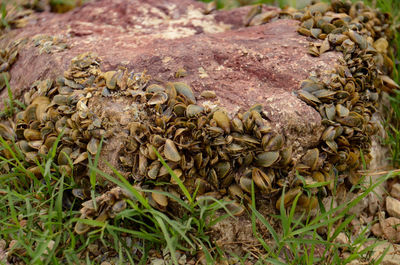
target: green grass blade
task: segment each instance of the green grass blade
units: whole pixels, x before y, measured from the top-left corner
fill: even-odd
[[[161,229],[164,235],[164,238],[167,244],[168,249],[169,249],[172,261],[175,265],[179,265],[178,261],[175,254],[175,247],[173,242],[172,241],[168,231],[163,221],[159,216],[156,216],[154,217]]]
[[[192,204],[193,206],[193,199],[189,192],[181,180],[181,179],[178,178],[173,171],[167,164],[165,161],[155,148],[153,146],[153,149],[157,156],[159,160],[162,164],[167,170],[171,176],[178,185],[188,200],[191,206]]]

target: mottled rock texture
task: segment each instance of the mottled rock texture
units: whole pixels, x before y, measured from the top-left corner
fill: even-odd
[[[73,57],[87,51],[92,51],[98,54],[102,60],[103,70],[113,69],[122,66],[139,71],[147,70],[154,80],[173,81],[181,81],[190,84],[199,100],[202,90],[215,90],[217,98],[210,103],[223,106],[233,115],[240,110],[244,110],[256,103],[262,103],[266,113],[272,124],[287,137],[287,144],[293,145],[296,154],[301,154],[304,150],[317,144],[322,130],[320,115],[312,108],[297,98],[293,92],[299,89],[300,81],[307,78],[312,71],[324,76],[332,70],[340,54],[333,52],[324,53],[321,57],[315,58],[307,54],[309,40],[296,32],[298,21],[284,19],[276,20],[264,25],[247,28],[242,27],[242,19],[248,11],[248,7],[227,11],[218,11],[208,16],[202,13],[203,4],[195,1],[185,0],[158,1],[154,0],[102,0],[87,4],[63,15],[42,13],[29,26],[14,32],[2,41],[29,37],[28,44],[21,50],[19,58],[11,70],[12,79],[11,84],[17,97],[28,89],[33,81],[63,74]],[[38,47],[34,47],[32,38],[40,34],[57,36],[68,44],[69,48],[60,52],[40,54]],[[106,105],[112,106],[109,111],[113,112],[124,109],[124,102],[114,105],[113,99],[107,99]],[[184,68],[188,74],[185,78],[175,78],[174,73],[180,68]],[[6,97],[6,90],[0,96]]]

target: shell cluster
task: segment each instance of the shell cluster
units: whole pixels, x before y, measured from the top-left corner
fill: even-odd
[[[14,64],[18,57],[19,47],[20,41],[10,43],[6,48],[0,49],[0,91],[4,89],[6,86],[6,80],[9,81],[10,77],[9,70],[13,64]]]
[[[40,34],[33,37],[32,40],[35,47],[38,47],[39,51],[39,54],[45,53],[49,53],[48,54],[62,51],[68,48],[68,46],[65,42],[62,36],[52,36]]]
[[[120,158],[121,167],[129,168],[132,173],[129,177],[144,186],[155,182],[166,181],[171,183],[164,188],[179,195],[178,187],[158,159],[155,151],[159,152],[176,175],[180,178],[192,193],[196,188],[198,195],[224,196],[229,195],[233,198],[249,200],[252,179],[260,191],[268,195],[276,194],[282,186],[286,185],[292,150],[284,145],[284,136],[272,130],[262,111],[262,105],[255,105],[246,112],[232,118],[221,108],[211,109],[197,104],[192,88],[181,82],[148,85],[150,77],[144,73],[133,73],[121,68],[114,71],[102,72],[99,67],[99,59],[88,52],[73,59],[69,69],[60,77],[54,81],[49,79],[35,82],[24,96],[24,101],[27,106],[25,110],[17,113],[14,119],[0,124],[1,135],[12,146],[13,140],[24,157],[29,173],[40,177],[42,173],[37,163],[55,147],[56,162],[61,172],[73,178],[83,188],[72,190],[75,196],[82,199],[87,199],[88,175],[87,165],[89,157],[96,155],[101,137],[107,138],[107,122],[88,106],[92,97],[129,97],[135,100],[137,107],[137,121],[130,122],[127,126],[128,132]],[[153,193],[148,196],[150,205],[166,211],[169,200],[161,194]],[[3,151],[5,158],[13,157],[10,153]],[[85,218],[96,218],[85,211]],[[205,96],[214,95],[210,90]],[[57,137],[61,133],[61,139],[57,143]]]
[[[293,17],[301,22],[298,32],[313,39],[319,39],[323,42],[311,42],[310,52],[314,57],[331,50],[341,52],[343,56],[341,63],[331,75],[328,81],[322,82],[313,76],[301,83],[301,89],[298,93],[299,97],[320,112],[322,121],[326,128],[321,138],[321,144],[319,148],[326,159],[322,167],[329,169],[333,167],[339,172],[339,183],[346,182],[350,185],[356,185],[359,181],[360,175],[355,172],[362,164],[361,154],[368,165],[370,160],[371,136],[376,133],[376,126],[371,120],[373,115],[379,107],[380,96],[382,91],[392,92],[399,87],[389,76],[393,69],[393,63],[389,56],[389,42],[392,35],[389,16],[365,6],[361,1],[353,5],[348,1],[332,1],[332,4],[318,3],[306,8],[303,13],[294,13]],[[300,164],[298,170],[303,173]]]
[[[379,107],[381,91],[391,93],[400,87],[390,78],[393,68],[393,62],[390,58],[389,42],[393,35],[390,26],[390,16],[366,6],[361,2],[353,4],[349,1],[332,0],[331,4],[325,3],[316,3],[307,7],[300,11],[292,9],[285,10],[274,16],[284,18],[288,17],[301,21],[297,32],[309,38],[310,44],[309,53],[313,56],[320,56],[323,52],[334,51],[343,53],[340,64],[330,76],[329,81],[322,81],[318,76],[312,75],[301,83],[301,89],[297,93],[298,97],[308,104],[312,106],[320,113],[325,130],[322,135],[320,145],[316,148],[307,152],[295,168],[302,176],[311,177],[314,181],[323,182],[337,178],[338,186],[345,185],[349,186],[356,185],[360,179],[360,175],[356,173],[362,164],[362,156],[367,165],[371,159],[370,153],[371,137],[376,131],[376,127],[371,117]],[[247,25],[260,24],[256,18],[263,17],[262,9],[256,6],[249,12]],[[269,17],[271,13],[266,11],[264,16]],[[328,185],[329,189],[333,190],[333,185]]]
[[[248,25],[262,24],[272,19],[289,16],[300,21],[299,33],[310,37],[310,52],[314,57],[330,50],[342,52],[341,64],[331,76],[328,82],[321,81],[316,75],[302,82],[297,96],[315,108],[320,113],[326,128],[317,147],[309,150],[297,161],[292,160],[292,148],[286,144],[284,135],[272,129],[260,103],[255,105],[247,111],[232,117],[223,109],[218,107],[212,108],[198,104],[194,93],[190,86],[181,82],[156,83],[145,72],[135,73],[121,67],[112,71],[101,72],[99,59],[91,53],[82,54],[73,59],[69,68],[61,78],[36,81],[24,96],[25,110],[17,113],[13,119],[0,124],[0,134],[12,147],[14,142],[22,152],[29,173],[40,177],[42,173],[37,164],[53,149],[56,155],[55,161],[62,173],[75,179],[81,188],[72,190],[73,195],[82,200],[88,199],[89,175],[87,166],[89,159],[98,153],[100,140],[109,137],[112,124],[89,104],[94,97],[126,97],[135,103],[134,119],[125,125],[124,147],[119,154],[119,167],[130,173],[125,175],[148,200],[150,205],[163,211],[177,211],[171,207],[171,200],[158,191],[167,191],[178,196],[182,195],[177,184],[157,157],[157,151],[191,193],[196,192],[198,196],[210,196],[238,201],[229,205],[240,215],[245,208],[236,202],[250,202],[251,185],[253,180],[258,196],[270,197],[278,195],[282,188],[286,187],[284,203],[287,207],[297,195],[301,194],[298,205],[308,210],[318,207],[317,193],[325,195],[333,190],[336,184],[345,190],[359,182],[357,171],[363,158],[368,164],[371,136],[376,132],[371,117],[378,107],[382,90],[391,91],[399,87],[389,78],[394,64],[389,58],[388,42],[391,35],[388,16],[365,6],[361,3],[353,4],[334,0],[331,4],[317,3],[301,11],[289,10],[262,15],[262,8],[253,9],[244,21]],[[126,207],[125,199],[129,197],[122,189],[115,188],[92,200],[82,203],[81,217],[103,221],[114,216]],[[77,223],[75,231],[80,234],[87,232],[89,228],[82,223]],[[311,193],[304,192],[303,185],[321,183],[321,187],[311,189]],[[212,98],[216,96],[212,91],[204,91],[202,96]],[[3,149],[2,154],[7,158],[12,158],[11,154]],[[141,190],[155,190],[146,193]],[[57,136],[62,134],[59,143]],[[154,185],[162,182],[166,185]]]
[[[53,147],[59,134],[64,134],[56,147],[56,160],[61,171],[68,175],[81,171],[79,164],[86,160],[89,154],[96,155],[98,142],[104,132],[101,126],[101,120],[92,112],[88,108],[86,104],[91,96],[90,89],[83,90],[84,86],[90,86],[98,70],[98,64],[93,57],[84,55],[72,60],[70,69],[65,73],[65,77],[76,78],[73,80],[61,77],[55,81],[48,79],[41,81],[37,81],[33,84],[28,92],[24,94],[24,101],[27,106],[25,110],[17,113],[13,121],[9,121],[8,125],[2,124],[2,130],[1,134],[8,142],[15,141],[17,146],[22,152],[26,162],[30,164],[28,171],[37,176],[41,176],[40,170],[35,161],[41,161]],[[10,155],[5,152],[6,158]],[[13,133],[8,133],[11,129]]]
[[[284,136],[272,130],[262,111],[262,105],[255,105],[247,111],[232,118],[221,108],[212,109],[196,104],[196,99],[192,90],[188,85],[178,82],[161,85],[153,84],[147,87],[141,96],[145,102],[143,110],[145,114],[141,121],[129,123],[129,135],[126,140],[124,155],[120,159],[128,167],[132,168],[134,178],[138,181],[152,180],[157,181],[169,181],[172,185],[168,188],[170,192],[179,192],[174,181],[158,159],[155,150],[166,160],[169,166],[191,192],[197,190],[197,194],[201,195],[217,191],[223,195],[228,194],[234,197],[247,198],[246,194],[251,192],[251,180],[268,195],[278,190],[272,187],[278,182],[284,185],[284,173],[291,160],[292,148],[284,146]]]
[[[4,12],[2,20],[4,20],[0,24],[0,36],[5,32],[10,29],[21,28],[26,26],[29,20],[29,18],[34,12],[34,10],[28,9],[23,9],[21,10],[19,6],[15,5],[11,3],[12,4],[4,4],[5,11]]]
[[[97,197],[96,196],[95,203],[93,200],[89,200],[82,203],[81,215],[81,219],[89,218],[91,219],[95,218],[96,221],[103,222],[109,218],[113,218],[119,213],[125,209],[127,205],[126,199],[133,199],[127,192],[119,187],[115,187],[108,191]],[[77,234],[84,234],[90,230],[90,226],[81,222],[77,222],[74,229]]]

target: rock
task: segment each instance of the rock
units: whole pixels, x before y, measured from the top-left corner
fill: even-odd
[[[327,52],[316,58],[308,55],[309,40],[296,32],[299,22],[285,19],[276,20],[264,25],[247,28],[241,26],[243,16],[251,7],[242,8],[229,11],[220,11],[207,16],[202,13],[203,3],[189,0],[143,0],[134,5],[125,0],[100,0],[85,5],[61,16],[45,12],[38,14],[36,22],[30,24],[25,28],[13,31],[12,35],[6,36],[0,42],[25,38],[29,41],[23,47],[16,62],[11,69],[11,84],[15,97],[20,98],[24,91],[28,90],[32,82],[39,79],[52,78],[64,72],[73,57],[84,52],[91,51],[98,53],[102,59],[103,71],[114,70],[120,65],[139,72],[146,70],[156,80],[185,82],[191,86],[198,101],[204,104],[217,104],[225,108],[232,116],[256,103],[263,104],[266,118],[271,121],[271,125],[285,136],[286,144],[293,147],[297,159],[304,151],[318,143],[323,129],[320,114],[301,100],[294,94],[299,88],[299,83],[313,72],[325,79],[341,58],[341,54],[333,51]],[[251,223],[246,220],[221,222],[214,229],[218,231],[220,236],[217,240],[228,242],[247,240],[251,231]],[[89,99],[88,107],[95,113],[102,113],[107,117],[117,117],[132,105],[132,99],[111,98]],[[110,170],[103,160],[115,166],[119,163],[120,153],[124,145],[121,129],[116,131],[105,143],[101,155],[99,169],[109,174]],[[44,53],[35,46],[32,39],[39,34],[51,36],[58,35],[67,49],[52,49]],[[365,198],[350,213],[359,214],[368,207],[370,212],[376,212],[376,205],[368,205],[370,201]],[[340,244],[348,244],[349,240],[342,232],[335,240]],[[213,90],[217,98],[200,98],[203,92]],[[119,120],[121,125],[127,125],[131,120],[128,114]],[[180,69],[185,69],[186,75],[174,75]],[[7,97],[7,91],[1,91],[1,98]]]
[[[399,243],[400,241],[400,219],[394,217],[390,217],[388,218],[383,220],[378,223],[374,224],[371,229],[371,231],[376,237],[380,237],[388,240],[395,243]]]
[[[164,260],[162,259],[155,259],[151,261],[151,265],[161,265],[165,264]]]
[[[328,212],[332,209],[336,208],[338,204],[336,198],[333,197],[333,196],[330,196],[323,198],[322,202],[324,206],[326,212]]]
[[[371,228],[371,232],[375,235],[374,236],[378,237],[382,237],[383,236],[383,232],[379,223],[374,224]]]
[[[381,114],[383,110],[383,106],[387,106],[389,104],[389,97],[387,93],[382,93],[382,103],[378,112],[373,114],[371,121],[378,125],[376,126],[377,132],[371,139],[372,140],[371,153],[372,159],[369,165],[368,172],[380,172],[383,168],[390,167],[387,159],[390,155],[390,149],[386,146],[382,146],[380,138],[381,139],[388,137],[386,131],[383,125],[384,123]],[[375,188],[373,193],[378,199],[378,203],[383,209],[384,200],[382,199],[387,193],[387,183],[385,182]],[[376,183],[378,180],[386,175],[385,173],[381,174],[372,174],[365,179],[365,183]]]
[[[350,252],[346,251],[342,253],[341,256],[343,260],[347,259],[351,254]]]
[[[98,244],[89,244],[88,247],[88,251],[89,249],[90,253],[96,256],[100,255],[102,253],[99,251],[99,247]]]
[[[334,244],[335,243],[342,245],[346,245],[350,244],[350,241],[348,237],[344,232],[340,232],[334,240]],[[347,248],[344,246],[342,246],[342,248]]]
[[[235,253],[239,253],[244,254],[243,250],[239,244],[225,244],[225,242],[235,242],[246,241],[251,242],[248,244],[256,244],[257,240],[254,236],[251,229],[251,221],[244,216],[241,216],[236,220],[230,217],[223,220],[214,225],[211,229],[212,231],[212,236],[215,241],[214,241],[219,247],[225,251]],[[259,232],[262,233],[262,231]]]
[[[371,257],[371,261],[375,261],[379,259],[388,247],[389,248],[388,252],[387,252],[382,261],[379,265],[396,265],[400,264],[400,255],[398,254],[400,249],[400,245],[394,244],[387,242],[383,242],[383,243],[379,245],[374,249],[374,253]]]
[[[298,98],[293,92],[299,89],[300,81],[306,79],[312,71],[321,75],[322,79],[326,78],[342,55],[333,51],[327,52],[316,58],[308,54],[309,40],[296,32],[299,22],[294,20],[280,19],[264,25],[247,28],[243,28],[237,18],[241,20],[250,7],[242,8],[229,11],[218,11],[208,16],[202,13],[203,3],[190,0],[170,0],[166,1],[144,0],[137,5],[132,5],[124,0],[101,0],[86,4],[61,16],[45,12],[38,14],[36,22],[30,23],[27,27],[13,31],[13,35],[3,38],[10,40],[28,37],[28,42],[21,50],[18,59],[11,69],[11,86],[16,97],[20,97],[35,80],[54,77],[63,73],[67,68],[72,58],[84,52],[93,51],[100,55],[105,72],[123,65],[138,72],[145,70],[156,80],[175,81],[185,82],[193,88],[197,100],[202,103],[210,102],[224,107],[232,116],[240,110],[244,110],[256,103],[262,103],[266,114],[273,127],[284,134],[287,145],[292,145],[296,158],[310,147],[314,146],[318,143],[323,129],[320,114]],[[31,41],[38,34],[53,36],[57,35],[70,48],[54,52],[41,54]],[[107,98],[99,102],[89,101],[89,107],[96,105],[109,117],[131,105],[130,101]],[[119,158],[117,150],[121,149],[123,144],[120,135],[115,135],[104,147],[104,156],[99,161],[108,161],[115,166]],[[212,89],[217,95],[217,99],[205,99],[200,97],[201,92]],[[183,67],[188,75],[176,79],[175,72]],[[99,168],[110,173],[106,165],[100,163]],[[1,98],[7,97],[6,91],[1,91]],[[27,72],[26,65],[30,66]]]
[[[393,184],[391,189],[390,194],[392,197],[400,200],[400,183],[396,183],[394,184]]]
[[[48,243],[46,250],[42,253],[46,255],[48,254],[48,250],[50,250],[50,251],[54,248],[55,242],[54,240],[50,240]]]
[[[50,240],[47,245],[47,248],[43,251],[43,255],[48,255],[49,253],[50,250],[51,252],[54,247],[55,243],[55,241],[54,240]],[[44,257],[39,258],[41,259],[42,262],[44,259]]]
[[[38,14],[36,20],[24,28],[15,30],[0,42],[26,38],[28,43],[20,51],[18,59],[10,71],[12,79],[10,83],[15,97],[20,97],[35,80],[55,77],[67,69],[71,59],[77,55],[87,51],[97,52],[102,59],[103,70],[108,70],[123,66],[138,72],[145,70],[157,80],[186,82],[192,87],[197,98],[202,104],[217,104],[224,107],[232,115],[256,103],[262,103],[267,117],[273,127],[284,134],[287,145],[293,146],[294,158],[298,158],[304,151],[318,143],[323,129],[319,113],[299,99],[292,93],[299,89],[300,82],[314,72],[326,79],[343,54],[332,51],[324,53],[319,57],[313,57],[308,54],[309,40],[296,32],[299,21],[283,19],[276,20],[264,25],[244,28],[242,20],[251,7],[244,7],[227,11],[217,11],[209,15],[203,15],[204,4],[194,0],[142,0],[137,4],[133,5],[124,0],[99,0],[84,5],[71,12],[61,15],[44,12]],[[123,146],[120,135],[117,134],[105,143],[100,161],[109,161],[113,166],[119,162],[118,152]],[[107,98],[103,101],[88,104],[102,106],[100,110],[108,116],[113,116],[131,105],[131,101]],[[43,53],[34,44],[32,39],[40,34],[54,37],[67,48]],[[203,98],[199,97],[205,90],[213,90],[216,94],[216,99]],[[176,77],[175,73],[183,68],[188,75]],[[110,169],[102,162],[98,165],[102,170],[110,173]],[[3,90],[0,97],[7,98],[7,91]],[[265,11],[278,9],[272,7],[264,7]],[[29,72],[25,67],[29,64]]]
[[[400,201],[392,197],[388,196],[386,199],[386,209],[388,213],[390,216],[400,218]]]
[[[352,235],[358,236],[360,233],[365,227],[366,226],[363,226],[358,218],[354,218],[350,223],[351,226],[350,230],[352,233]]]

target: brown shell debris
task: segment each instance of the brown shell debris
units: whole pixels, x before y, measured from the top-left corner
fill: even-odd
[[[390,40],[390,21],[389,16],[358,3],[354,4],[335,0],[331,4],[319,3],[309,6],[302,10],[287,10],[262,13],[262,5],[256,5],[244,19],[245,26],[259,25],[281,17],[290,17],[300,21],[298,32],[306,36],[310,42],[309,52],[313,57],[334,50],[344,54],[341,63],[331,75],[329,81],[321,81],[318,76],[311,75],[308,79],[301,82],[301,89],[296,92],[299,98],[313,107],[320,113],[325,130],[318,146],[304,152],[303,156],[295,162],[292,158],[293,148],[285,143],[285,135],[273,130],[259,103],[246,111],[233,116],[222,108],[205,106],[198,103],[193,88],[182,82],[167,82],[153,80],[145,71],[138,73],[122,67],[102,73],[99,56],[91,53],[84,53],[72,59],[69,69],[55,80],[48,79],[35,82],[23,97],[26,109],[17,113],[14,118],[0,123],[0,135],[12,146],[14,141],[22,152],[31,174],[40,177],[41,173],[36,164],[55,147],[55,162],[65,176],[71,177],[80,187],[71,193],[80,200],[88,198],[89,178],[88,161],[101,152],[100,143],[107,144],[107,138],[113,135],[113,119],[95,112],[91,103],[93,99],[122,98],[131,100],[133,108],[132,119],[122,126],[124,146],[119,155],[119,166],[129,173],[124,175],[148,201],[150,205],[162,211],[179,211],[171,206],[172,202],[163,192],[167,192],[184,197],[176,180],[172,178],[157,157],[159,153],[192,195],[196,189],[198,196],[208,195],[233,201],[230,206],[236,215],[242,214],[250,199],[252,180],[255,185],[256,195],[277,199],[285,187],[284,207],[290,206],[295,197],[299,195],[299,208],[309,211],[317,207],[317,195],[328,196],[336,185],[349,189],[358,182],[357,171],[362,164],[362,157],[367,164],[370,160],[371,137],[377,129],[371,118],[379,106],[382,91],[392,91],[400,87],[389,77],[393,68],[393,63],[389,57],[388,44]],[[128,193],[120,188],[99,187],[105,192],[93,200],[82,202],[81,218],[102,221],[112,218],[127,207]],[[18,53],[12,45],[6,50],[0,50],[1,72],[6,73]],[[85,234],[91,227],[79,222],[75,225],[75,233]],[[47,37],[42,36],[37,45],[49,45],[49,53],[58,48],[46,43]],[[204,91],[201,96],[207,99],[218,96],[212,91]],[[176,74],[177,78],[188,74],[181,68]],[[320,187],[304,188],[316,183],[326,183]],[[2,151],[4,157],[10,158],[8,151]],[[0,89],[4,86],[0,77]],[[278,199],[276,207],[281,206]]]

